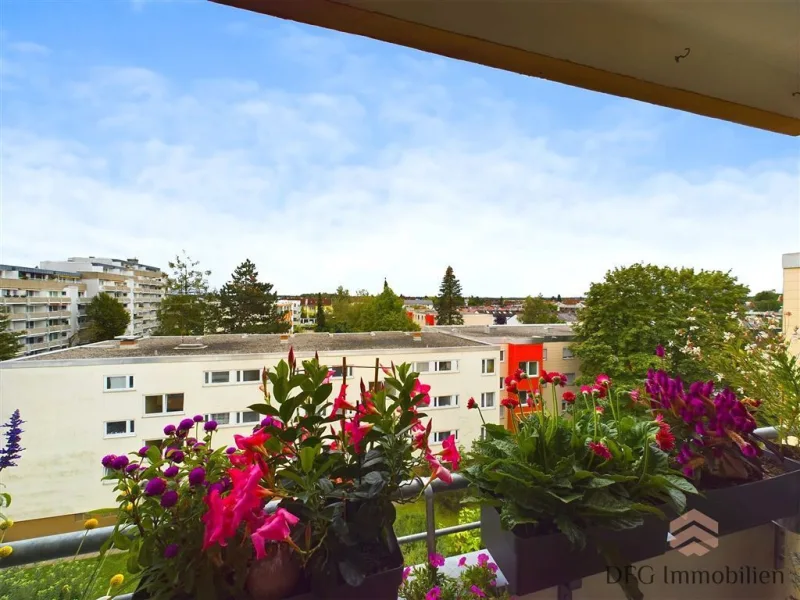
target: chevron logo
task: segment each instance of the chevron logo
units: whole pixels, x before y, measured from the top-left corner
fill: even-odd
[[[692,510],[677,518],[670,523],[670,531],[673,536],[670,542],[670,546],[686,556],[702,556],[718,546],[718,522],[697,510]]]

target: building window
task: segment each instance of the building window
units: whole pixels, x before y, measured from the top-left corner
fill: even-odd
[[[255,382],[259,382],[261,378],[261,373],[260,369],[250,369],[246,370],[241,370],[237,371],[237,382],[244,383]]]
[[[500,362],[504,362],[505,360],[505,350],[500,349]]]
[[[145,415],[151,415],[184,412],[184,393],[173,393],[169,394],[145,395]]]
[[[452,372],[457,370],[458,366],[458,361],[435,361],[434,363],[436,372]]]
[[[529,396],[530,396],[531,392],[522,390],[521,390],[517,392],[518,396],[519,403],[522,404],[526,403]]]
[[[456,441],[458,438],[458,430],[448,430],[442,431],[432,432],[432,438],[433,438],[431,443],[436,444],[440,444],[451,435],[453,435]]]
[[[536,361],[524,361],[519,363],[519,368],[530,377],[539,377],[539,363]]]
[[[130,436],[134,435],[134,420],[123,420],[121,421],[117,421],[105,422],[104,425],[105,432],[103,437],[115,437]]]
[[[117,391],[130,390],[134,389],[134,376],[122,375],[118,376],[106,376],[104,388],[105,391]]]
[[[258,412],[252,411],[244,411],[239,413],[238,411],[236,421],[239,424],[243,424],[258,423],[260,420],[260,416]]]
[[[564,360],[568,360],[573,358],[573,354],[571,350],[567,347],[562,348],[562,357]]]
[[[543,351],[543,360],[547,361],[547,348],[544,348]]]
[[[230,412],[225,412],[221,413],[215,413],[205,414],[204,417],[206,421],[215,421],[218,426],[229,425],[231,424]]]
[[[486,430],[485,426],[482,425],[480,431],[480,438],[481,440],[485,440],[486,438]]]
[[[430,367],[430,362],[418,362],[413,364],[413,371],[419,373],[428,372]]]
[[[230,371],[214,371],[210,372],[205,372],[205,384],[222,384],[230,382]]]
[[[576,377],[576,373],[565,373],[566,379],[566,385],[574,385]]]
[[[499,389],[502,390],[504,389],[504,379],[501,375],[499,378]]]
[[[328,369],[333,372],[332,378],[342,378],[343,372],[343,366],[335,366]],[[353,375],[353,366],[348,366],[347,369],[347,377],[352,379]],[[422,364],[428,364],[426,363],[419,363]]]
[[[482,359],[482,374],[486,375],[487,374],[495,374],[495,359]]]
[[[446,396],[437,396],[433,397],[432,407],[437,408],[450,407],[454,407],[458,406],[458,395],[448,395]]]
[[[485,392],[481,394],[481,408],[493,408],[495,405],[495,392]]]

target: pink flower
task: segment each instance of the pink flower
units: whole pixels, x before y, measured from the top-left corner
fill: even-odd
[[[590,395],[592,392],[592,387],[588,385],[582,385],[580,388],[580,393],[586,395]]]
[[[600,414],[603,414],[605,409],[604,408],[603,406],[597,405],[595,408],[596,412]]]
[[[282,542],[289,538],[291,531],[291,527],[297,524],[299,520],[295,515],[282,508],[278,508],[275,513],[266,517],[261,526],[251,534],[251,538],[256,554],[256,560],[266,557],[266,541]]]
[[[485,598],[486,594],[478,587],[475,585],[470,586],[470,591],[475,595],[481,598]]]
[[[417,401],[417,405],[426,406],[430,405],[430,397],[428,393],[432,387],[430,385],[422,384],[418,378],[415,382],[412,392],[415,398],[420,395],[423,397]]]
[[[452,434],[442,442],[443,449],[441,456],[444,461],[450,463],[453,470],[458,470],[458,468],[461,458],[455,444],[455,436]]]
[[[657,357],[664,358],[665,354],[665,350],[664,346],[659,344],[655,349],[655,353]]]
[[[433,553],[429,555],[429,562],[431,566],[436,567],[440,567],[444,566],[445,562],[443,555],[437,553]]]
[[[591,389],[592,394],[597,396],[600,398],[605,398],[607,393],[607,386],[599,384],[594,384]]]
[[[407,579],[410,574],[413,568],[409,566],[404,568],[402,573],[402,577],[403,581],[407,580]]]
[[[439,479],[448,484],[452,484],[452,474],[444,467],[441,464],[432,454],[426,454],[426,459],[432,472],[431,481]]]
[[[462,556],[459,560],[458,565],[460,567],[465,567],[467,561],[466,556]]]
[[[634,403],[638,402],[640,398],[640,394],[639,390],[635,389],[630,391],[630,395],[631,399]]]
[[[490,559],[489,555],[485,553],[480,553],[477,558],[477,562],[479,566],[484,567],[488,564]]]
[[[231,504],[231,517],[236,527],[244,520],[252,518],[253,511],[261,508],[262,499],[270,495],[269,491],[263,488],[259,484],[263,476],[260,464],[254,464],[246,470],[230,469],[229,473],[233,489],[225,501]]]
[[[348,386],[346,384],[342,384],[339,394],[334,400],[333,407],[332,406],[331,416],[343,415],[345,410],[356,410],[356,407],[348,403],[346,399],[346,390]]]
[[[596,455],[606,460],[610,460],[613,458],[611,453],[609,449],[605,444],[598,442],[593,441],[588,443],[589,449]]]
[[[425,600],[440,600],[441,594],[441,587],[435,586],[428,591],[425,596]]]
[[[495,573],[498,571],[498,567],[495,563],[491,562],[490,561],[487,565],[487,568],[491,570],[494,574]]]
[[[599,374],[596,378],[595,382],[597,386],[602,386],[607,387],[611,385],[611,379],[605,374]]]
[[[356,453],[360,453],[362,449],[360,445],[363,439],[372,428],[373,424],[368,424],[364,425],[360,424],[359,419],[355,417],[350,421],[346,422],[344,425],[344,431],[348,437],[348,441],[353,447]]]

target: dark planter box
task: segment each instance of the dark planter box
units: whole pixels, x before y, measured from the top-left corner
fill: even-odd
[[[492,506],[481,506],[481,535],[483,543],[507,580],[512,594],[523,595],[593,575],[606,570],[606,563],[590,540],[584,549],[574,548],[566,536],[560,533],[540,536],[522,537],[501,527],[499,512]],[[668,550],[667,540],[668,521],[647,517],[641,527],[620,531],[592,529],[590,535],[615,548],[627,565],[663,554]]]
[[[800,510],[800,463],[791,459],[784,459],[785,473],[779,476],[730,487],[701,491],[705,496],[687,495],[687,511],[695,509],[717,521],[719,535],[725,535],[759,526],[781,518],[796,516]]]

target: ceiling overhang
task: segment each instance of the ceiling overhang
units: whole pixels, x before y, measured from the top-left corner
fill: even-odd
[[[713,2],[706,0],[679,2],[652,2],[627,0],[561,1],[515,0],[212,0],[227,5],[277,17],[376,39],[462,60],[789,135],[800,135],[800,0],[771,0],[764,2]]]

